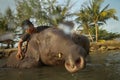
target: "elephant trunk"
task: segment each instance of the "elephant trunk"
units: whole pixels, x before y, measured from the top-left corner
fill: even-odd
[[[85,68],[85,63],[86,65],[85,60],[81,55],[79,58],[75,60],[71,59],[69,59],[69,60],[65,62],[65,67],[68,71],[72,73],[82,69]]]

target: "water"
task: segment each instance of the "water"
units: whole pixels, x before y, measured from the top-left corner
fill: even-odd
[[[66,71],[64,67],[45,67],[30,69],[19,69],[3,68],[5,69],[1,68],[0,71],[0,80],[120,80],[120,51],[110,51],[112,52],[101,53],[97,53],[91,54],[88,60],[88,61],[87,65],[85,69],[76,73],[72,74]],[[0,60],[0,63],[5,62],[2,60]]]

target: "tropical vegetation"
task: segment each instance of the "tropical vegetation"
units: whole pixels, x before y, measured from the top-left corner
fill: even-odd
[[[85,26],[85,29],[88,29],[85,31],[88,31],[90,35],[90,30],[89,30],[91,26],[94,26],[95,27],[96,35],[95,33],[96,37],[96,43],[98,40],[99,26],[105,24],[108,19],[112,18],[116,20],[118,20],[118,17],[114,14],[116,14],[116,10],[111,8],[107,8],[109,7],[109,4],[102,8],[104,9],[101,9],[102,4],[104,0],[90,0],[88,4],[83,6],[82,8],[77,15],[78,16],[76,20],[81,22],[79,23]]]
[[[55,26],[57,27],[59,23],[60,23],[71,20],[75,22],[75,23],[79,25],[78,28],[81,26],[82,28],[83,26],[83,33],[89,35],[92,42],[93,41],[94,41],[93,37],[91,36],[95,35],[96,37],[96,42],[100,39],[110,39],[111,36],[108,37],[110,38],[105,38],[105,34],[116,35],[116,36],[113,37],[119,36],[114,33],[110,33],[105,30],[99,28],[100,26],[106,24],[108,19],[112,18],[116,20],[118,20],[118,17],[114,14],[116,14],[116,10],[112,8],[109,8],[109,4],[101,8],[101,6],[104,0],[89,0],[88,3],[80,7],[80,10],[77,12],[72,12],[71,10],[75,3],[72,2],[72,0],[65,0],[66,2],[66,4],[58,4],[58,0],[15,0],[16,6],[16,12],[14,13],[10,8],[6,9],[5,14],[0,13],[0,33],[7,31],[13,31],[20,25],[23,20],[28,19],[35,21],[35,24],[40,25],[50,25]],[[104,35],[101,34],[102,33],[104,33]],[[104,36],[104,38],[102,37]]]

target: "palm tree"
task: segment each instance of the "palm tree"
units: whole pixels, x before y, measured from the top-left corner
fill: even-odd
[[[78,21],[76,22],[81,24],[79,25],[82,26],[84,31],[84,33],[88,33],[92,42],[93,42],[93,40],[90,30],[89,26],[90,28],[89,23],[90,25],[90,16],[87,9],[82,9],[77,13],[76,14],[77,18],[74,20]]]
[[[101,8],[101,4],[102,4],[104,0],[92,0],[89,5],[88,5],[84,8],[88,9],[89,13],[91,16],[91,23],[93,23],[95,27],[96,31],[96,43],[98,40],[98,32],[99,28],[98,25],[99,27],[99,22],[106,23],[106,19],[107,20],[111,18],[116,19],[114,20],[118,20],[118,18],[119,17],[115,16],[116,10],[114,9],[108,9],[109,5],[110,4],[106,5],[102,10]]]

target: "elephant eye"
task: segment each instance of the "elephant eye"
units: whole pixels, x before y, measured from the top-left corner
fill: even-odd
[[[60,51],[58,54],[58,58],[62,58],[62,54],[63,55]]]

